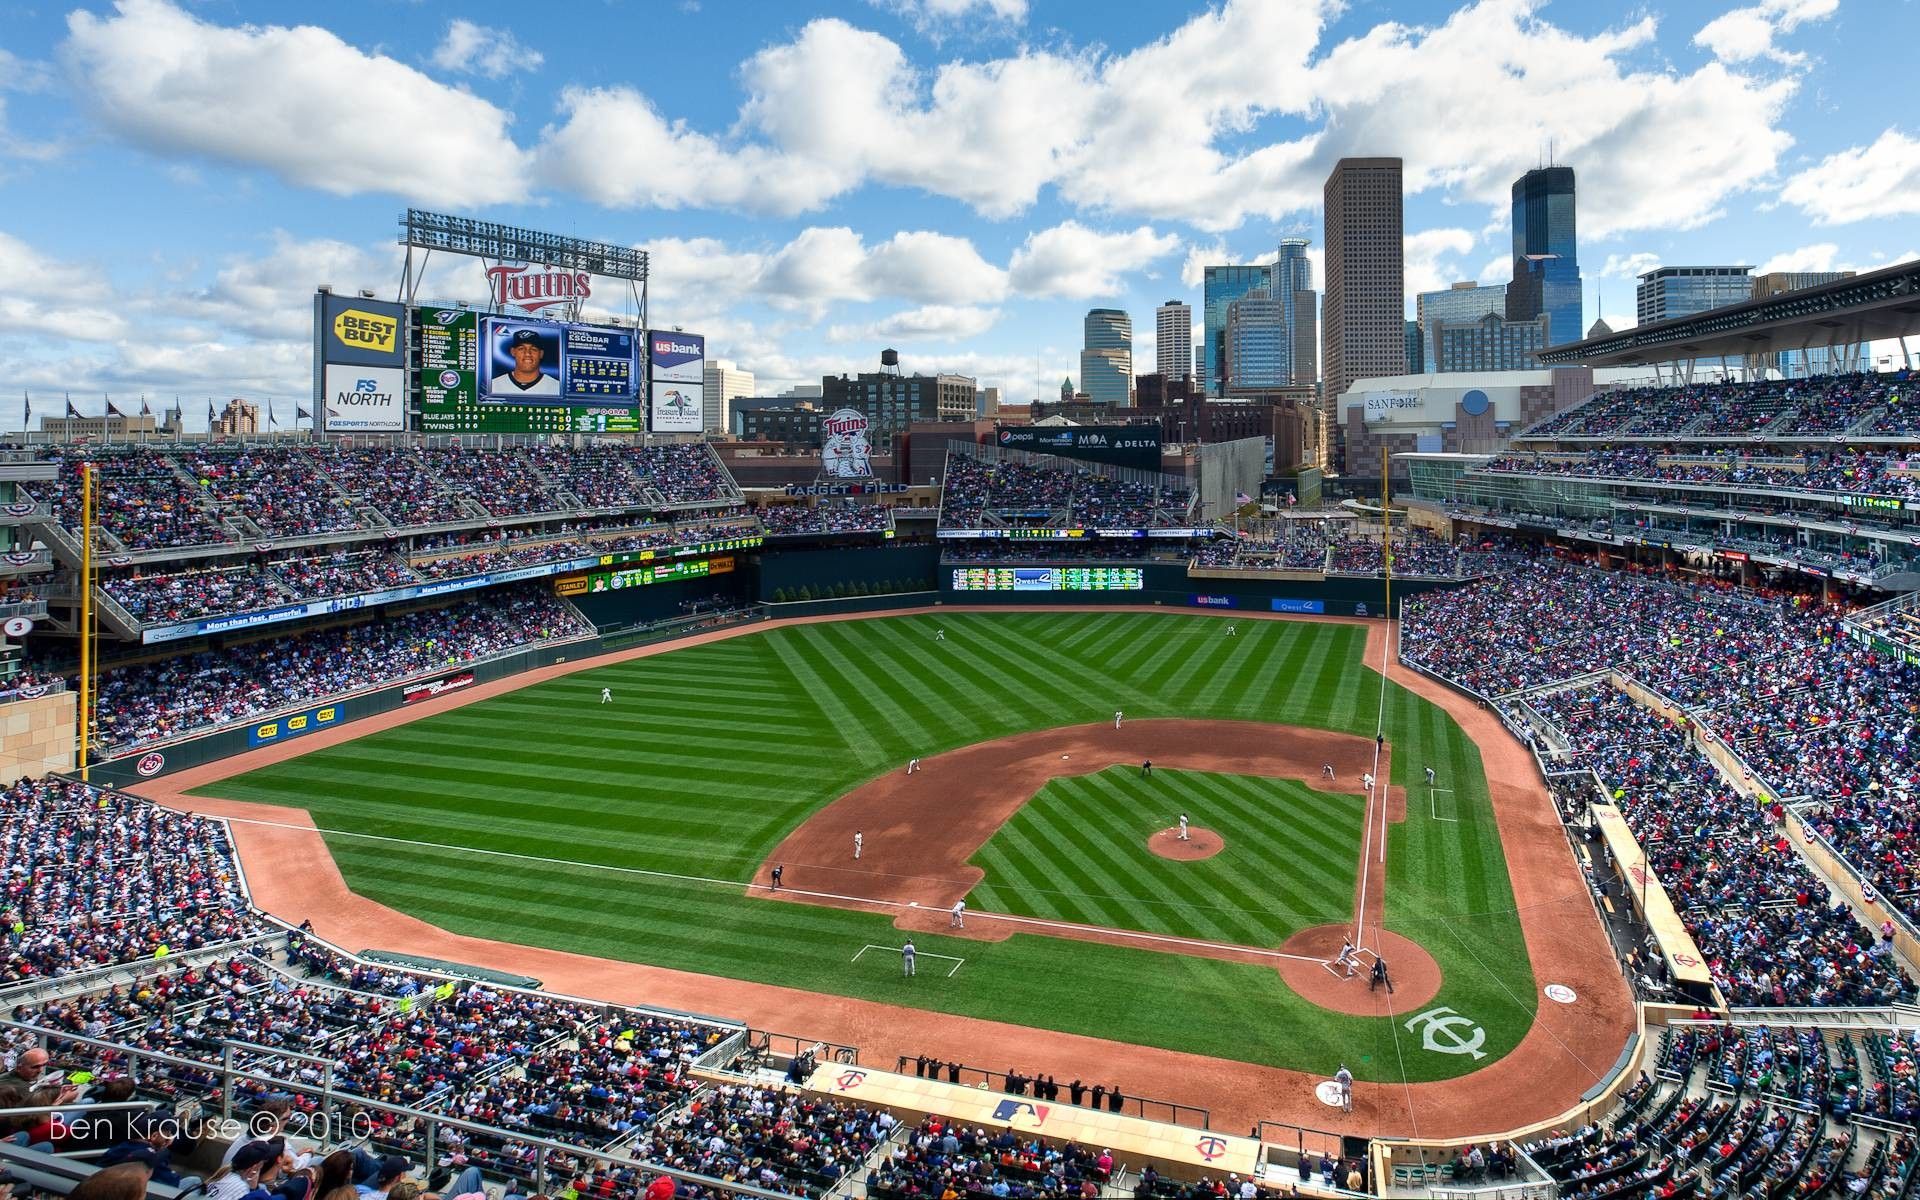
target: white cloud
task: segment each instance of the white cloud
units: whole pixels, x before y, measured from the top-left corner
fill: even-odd
[[[1642,251],[1623,255],[1610,253],[1598,273],[1601,278],[1636,279],[1641,275],[1656,269],[1663,264],[1662,256],[1656,253]]]
[[[1173,234],[1159,235],[1146,225],[1128,232],[1105,234],[1087,228],[1072,220],[1030,235],[1009,261],[1009,274],[1014,290],[1030,296],[1088,298],[1111,295],[1121,289],[1120,276],[1177,250],[1181,240]]]
[[[1839,224],[1875,218],[1888,218],[1920,214],[1920,140],[1889,127],[1871,146],[1849,148],[1828,157],[1813,167],[1792,177],[1781,190],[1781,198],[1812,216],[1818,224]]]
[[[1720,61],[1740,64],[1763,56],[1784,65],[1796,65],[1804,61],[1804,55],[1780,50],[1773,45],[1776,34],[1788,33],[1808,21],[1826,18],[1838,10],[1838,0],[1768,0],[1760,5],[1733,9],[1712,20],[1694,35],[1692,43],[1707,49]]]
[[[1417,293],[1444,289],[1463,277],[1459,271],[1446,265],[1447,261],[1472,251],[1476,240],[1472,231],[1456,228],[1441,228],[1404,235],[1404,291],[1410,312]]]
[[[896,13],[923,32],[933,32],[963,22],[991,22],[1014,25],[1024,22],[1028,12],[1028,0],[870,0],[876,7]]]
[[[998,309],[973,306],[956,306],[935,304],[895,313],[870,324],[861,326],[832,325],[827,332],[827,340],[837,342],[862,341],[959,341],[977,337],[993,327],[1001,315]]]
[[[290,182],[337,195],[385,193],[432,199],[438,205],[469,206],[522,199],[532,178],[527,155],[508,137],[509,114],[464,91],[444,85],[392,58],[355,49],[327,30],[312,26],[215,26],[161,0],[118,0],[113,16],[70,13],[64,55],[78,93],[104,126],[132,143],[160,154],[204,157],[264,169]]]
[[[1181,265],[1180,278],[1183,285],[1190,289],[1200,288],[1204,282],[1206,266],[1226,264],[1229,260],[1227,247],[1222,240],[1203,245],[1196,243],[1189,244]]]
[[[434,65],[452,72],[478,74],[495,80],[517,71],[535,71],[544,63],[544,55],[520,43],[510,31],[481,25],[468,20],[457,18],[451,21],[444,37],[431,56]]]
[[[1834,266],[1840,250],[1836,243],[1820,243],[1801,247],[1772,257],[1755,268],[1755,275],[1762,275],[1774,272],[1826,272],[1844,268]]]
[[[126,333],[127,322],[103,273],[96,269],[49,258],[15,237],[0,232],[0,331],[66,340],[109,341]]]

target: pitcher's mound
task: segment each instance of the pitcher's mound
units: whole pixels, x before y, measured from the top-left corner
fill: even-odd
[[[1370,930],[1364,935],[1370,949],[1377,949],[1386,960],[1394,991],[1390,995],[1384,987],[1370,991],[1367,983],[1373,957],[1358,954],[1354,977],[1345,978],[1322,964],[1336,959],[1351,926],[1323,925],[1298,931],[1281,946],[1282,952],[1308,957],[1283,960],[1279,969],[1285,982],[1307,1001],[1335,1012],[1365,1016],[1387,1016],[1394,1012],[1413,1012],[1437,996],[1443,978],[1434,958],[1418,944],[1396,933]]]
[[[1216,856],[1224,847],[1224,840],[1220,835],[1210,830],[1189,825],[1188,840],[1180,840],[1178,826],[1160,830],[1148,838],[1148,848],[1158,856],[1179,861],[1196,861]]]

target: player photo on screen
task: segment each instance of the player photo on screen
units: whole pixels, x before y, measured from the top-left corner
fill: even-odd
[[[556,398],[561,397],[559,329],[501,321],[492,323],[489,351],[489,394],[496,398],[509,399],[521,396]]]

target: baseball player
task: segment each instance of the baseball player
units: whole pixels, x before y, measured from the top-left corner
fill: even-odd
[[[1142,777],[1150,777],[1152,765],[1150,760],[1143,760],[1141,768]]]
[[[919,760],[916,758],[911,758],[908,765],[906,773],[910,775],[916,772],[919,768]]]
[[[1114,715],[1114,728],[1118,730],[1122,727],[1123,712],[1117,709]]]
[[[1355,972],[1355,962],[1354,957],[1355,949],[1350,940],[1343,940],[1342,948],[1338,957],[1335,961],[1335,965],[1344,968],[1345,977],[1351,978]]]
[[[1374,776],[1369,772],[1362,775],[1363,790],[1370,793],[1373,789],[1374,785]]]
[[[1236,629],[1234,625],[1230,623],[1226,628],[1226,636],[1236,636]]]
[[[512,370],[493,375],[490,390],[495,393],[505,395],[523,394],[549,396],[559,396],[561,392],[558,376],[543,371],[544,348],[540,335],[533,330],[523,328],[513,332],[508,339],[508,353],[515,365]]]
[[[1434,768],[1428,765],[1425,769],[1426,780],[1430,787],[1436,783],[1436,773]]]
[[[903,964],[903,974],[909,977],[916,976],[916,968],[917,952],[912,942],[908,940],[902,948]]]
[[[784,869],[784,864],[779,864],[774,867],[771,872],[771,884],[772,890],[779,890],[782,884]]]
[[[1178,820],[1179,828],[1178,840],[1185,841],[1190,841],[1189,826],[1189,819],[1187,814],[1181,813]]]
[[[613,698],[610,687],[603,687],[601,693],[601,704],[611,703]]]
[[[859,860],[861,856],[863,848],[863,833],[857,830],[853,838],[854,851],[854,856],[855,860]]]
[[[965,901],[962,899],[955,902],[950,912],[950,928],[959,928],[964,929],[964,916],[966,908]]]
[[[1327,780],[1332,781],[1336,778],[1334,769],[1330,763],[1323,765],[1323,775]]]
[[[937,641],[946,641],[943,628],[937,628],[934,640]]]
[[[1352,1090],[1353,1076],[1343,1063],[1339,1068],[1334,1079],[1340,1090],[1341,1105],[1344,1112],[1350,1112],[1352,1107]]]

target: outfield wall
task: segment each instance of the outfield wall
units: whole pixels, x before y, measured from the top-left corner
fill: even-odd
[[[539,668],[599,654],[600,638],[586,638],[459,666],[403,683],[376,688],[189,737],[91,764],[89,783],[122,787],[238,754],[263,746],[292,740],[316,730],[401,708],[418,701]]]
[[[935,590],[939,548],[933,544],[890,544],[790,550],[763,548],[759,555],[758,601],[768,603],[802,600],[802,589],[812,591],[811,600],[831,599],[834,588],[856,588],[871,592],[902,593]]]

